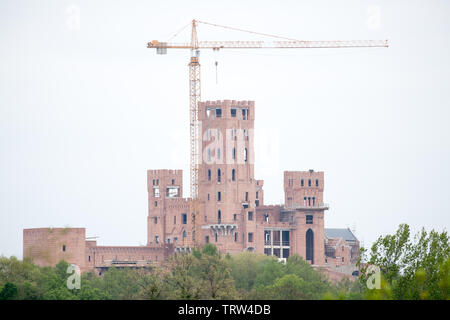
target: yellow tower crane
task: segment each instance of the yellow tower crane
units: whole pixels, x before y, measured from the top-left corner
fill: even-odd
[[[328,41],[306,41],[262,33],[205,22],[194,19],[177,33],[172,38],[188,26],[191,25],[191,39],[190,43],[182,43],[162,42],[155,40],[148,42],[147,48],[156,48],[158,54],[166,54],[168,48],[173,49],[191,49],[191,55],[189,65],[190,111],[190,192],[191,200],[190,204],[191,222],[191,245],[195,247],[197,244],[196,234],[198,221],[196,218],[200,210],[199,191],[199,173],[200,157],[198,104],[201,98],[200,65],[199,59],[200,49],[211,49],[215,51],[222,49],[276,49],[299,48],[351,48],[374,47],[388,47],[388,40],[350,40],[344,41],[340,40]],[[275,38],[279,40],[269,42],[263,41],[198,41],[197,28],[198,23],[209,25],[236,31],[240,31],[263,36]]]

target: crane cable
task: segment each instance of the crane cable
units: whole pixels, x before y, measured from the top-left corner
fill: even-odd
[[[241,29],[238,28],[225,26],[211,23],[197,20],[197,22],[212,26],[219,27],[232,30],[250,33],[263,36],[276,38],[293,41],[299,41],[301,40],[291,38],[274,35],[263,33],[252,31]]]

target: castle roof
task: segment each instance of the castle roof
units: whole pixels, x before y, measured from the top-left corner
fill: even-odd
[[[332,239],[338,238],[342,238],[346,241],[357,241],[357,239],[354,235],[349,228],[325,228],[325,234],[327,238]]]

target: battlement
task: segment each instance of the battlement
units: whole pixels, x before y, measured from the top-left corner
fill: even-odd
[[[254,107],[254,101],[250,101],[224,100],[213,101],[199,102],[198,106],[199,112],[199,120],[203,120],[207,121],[216,120],[226,119],[231,120],[240,120],[244,121],[247,120],[254,121],[255,110]]]

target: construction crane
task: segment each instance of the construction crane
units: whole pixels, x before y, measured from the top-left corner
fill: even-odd
[[[173,38],[190,25],[191,27],[191,41],[184,43],[162,42],[155,40],[148,42],[147,48],[155,48],[158,54],[166,54],[168,49],[187,49],[191,50],[191,55],[189,63],[190,119],[190,192],[191,200],[190,205],[192,226],[191,227],[191,239],[193,246],[196,246],[196,232],[198,220],[195,220],[200,208],[199,193],[199,178],[200,150],[199,139],[200,135],[199,128],[198,104],[201,98],[200,63],[199,59],[200,49],[211,49],[215,51],[222,49],[276,49],[299,48],[351,48],[374,47],[388,47],[388,40],[356,40],[344,41],[340,40],[330,41],[305,41],[247,30],[194,20],[171,37]],[[269,42],[263,41],[198,41],[197,28],[198,23],[232,30],[245,32],[257,35],[275,38],[279,40]]]

